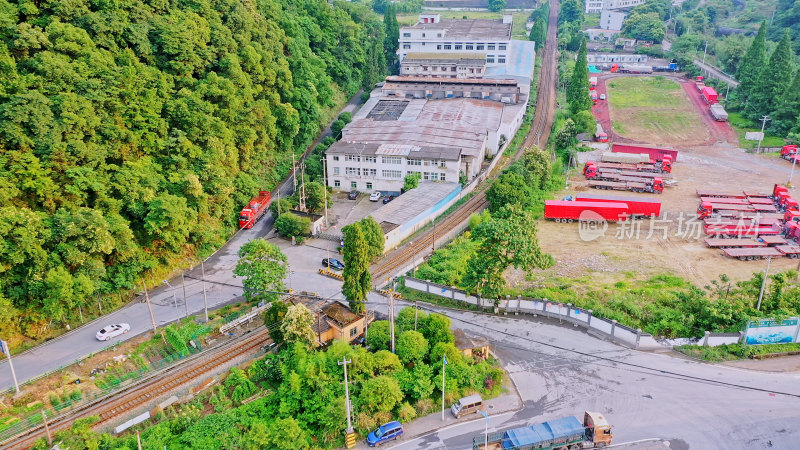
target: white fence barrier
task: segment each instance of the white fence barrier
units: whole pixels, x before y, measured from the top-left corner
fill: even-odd
[[[569,322],[600,334],[618,343],[634,348],[651,349],[669,347],[671,344],[658,342],[652,335],[620,324],[615,321],[593,316],[591,310],[585,310],[571,305],[544,299],[534,299],[521,297],[500,299],[496,308],[493,301],[470,295],[460,289],[410,277],[405,277],[405,287],[441,297],[464,302],[482,309],[505,314],[512,313],[516,314],[521,313],[531,314],[535,316],[540,315]],[[715,346],[740,342],[741,334],[719,333],[711,333],[707,332],[705,337],[698,340],[697,345]]]

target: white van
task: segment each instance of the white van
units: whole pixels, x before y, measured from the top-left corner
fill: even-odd
[[[474,413],[483,408],[483,402],[481,396],[478,394],[474,394],[467,397],[462,398],[451,406],[451,412],[457,419],[468,414]]]

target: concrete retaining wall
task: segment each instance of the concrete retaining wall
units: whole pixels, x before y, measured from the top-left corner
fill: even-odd
[[[520,297],[500,299],[496,308],[493,301],[469,295],[464,290],[410,277],[405,277],[405,286],[411,289],[462,302],[476,306],[486,311],[492,311],[496,313],[524,313],[536,316],[540,315],[568,322],[600,334],[613,341],[626,346],[637,349],[653,349],[668,348],[669,345],[658,342],[652,335],[620,324],[615,321],[593,316],[591,310],[584,310],[571,305],[544,299],[537,299]],[[740,342],[741,334],[719,333],[707,333],[706,337],[701,339],[698,345],[715,346]]]

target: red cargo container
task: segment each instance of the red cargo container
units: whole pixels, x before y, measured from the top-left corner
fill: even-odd
[[[260,191],[258,196],[251,199],[247,206],[240,212],[239,223],[240,228],[252,228],[255,223],[263,216],[270,204],[270,191]]]
[[[674,150],[629,145],[619,144],[614,144],[612,147],[612,152],[619,153],[648,154],[652,161],[662,161],[665,156],[670,156],[672,164],[677,161],[678,151]]]
[[[581,219],[584,214],[583,219],[593,220],[592,217],[587,217],[585,213],[592,212],[608,221],[626,220],[628,213],[628,206],[624,203],[596,202],[570,201],[565,201],[547,200],[545,203],[545,218],[554,220],[558,222],[571,222]],[[589,214],[596,218],[595,214]]]
[[[701,93],[703,97],[707,104],[713,104],[718,102],[718,95],[714,88],[709,86],[705,86],[702,90]]]
[[[657,200],[651,200],[635,197],[592,194],[577,194],[576,201],[596,202],[625,203],[628,207],[628,214],[631,216],[640,216],[649,217],[652,215],[659,216],[661,211],[661,202]]]

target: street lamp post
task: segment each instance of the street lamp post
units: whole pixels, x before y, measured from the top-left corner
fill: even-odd
[[[184,273],[182,270],[181,277],[182,283],[183,297],[185,308],[185,318],[188,318],[189,313],[188,308],[188,300],[186,294],[186,289]]]
[[[19,393],[20,391],[17,379],[14,368],[12,363],[11,354],[11,350],[6,341],[0,340],[0,351],[6,354],[11,372],[16,392]]]
[[[760,308],[762,301],[763,295],[766,284],[768,271],[770,266],[771,261],[771,257],[767,257],[767,265],[765,269],[761,287],[758,300],[757,306],[757,310],[761,311],[760,310]]]
[[[798,157],[800,157],[800,154],[796,155],[793,155],[792,160],[792,165],[790,175],[790,177],[787,183],[787,187],[792,187],[792,182],[793,174],[797,160]]]
[[[488,449],[488,427],[489,417],[486,413],[479,409],[478,411],[485,419],[485,442],[484,449]]]
[[[162,280],[162,283],[166,285],[172,289],[172,295],[175,307],[176,313],[176,317],[179,322],[179,318],[180,319],[178,310],[177,299],[175,291],[175,288],[166,280]]]
[[[201,270],[203,294],[204,305],[205,319],[206,323],[209,323],[208,308],[205,283],[204,261],[201,261]]]

